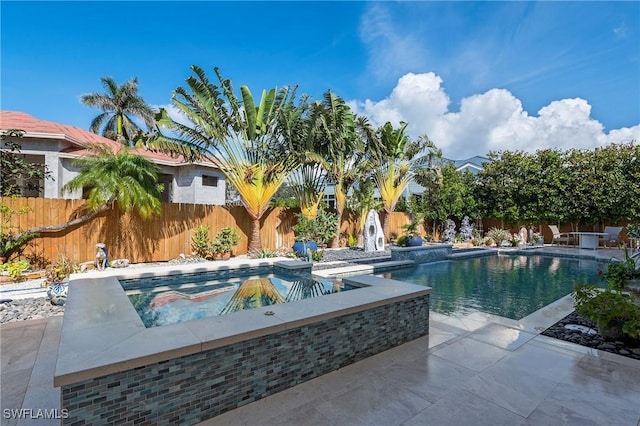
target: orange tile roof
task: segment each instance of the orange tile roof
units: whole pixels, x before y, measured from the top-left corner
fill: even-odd
[[[19,129],[25,132],[25,137],[35,137],[47,135],[57,136],[75,145],[60,151],[75,156],[85,156],[90,154],[90,145],[95,144],[106,145],[112,148],[115,152],[119,151],[122,147],[120,143],[77,127],[39,119],[33,117],[23,112],[7,111],[0,111],[0,130]],[[186,163],[182,156],[173,157],[169,155],[158,152],[149,151],[144,149],[137,148],[132,150],[135,153],[156,162],[174,166]],[[213,163],[209,161],[203,161],[203,165],[211,167]]]

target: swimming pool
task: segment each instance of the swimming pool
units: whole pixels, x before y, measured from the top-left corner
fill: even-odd
[[[146,327],[160,326],[211,317],[254,308],[296,301],[335,293],[356,288],[342,283],[326,280],[317,280],[307,277],[270,274],[266,275],[232,277],[224,279],[213,279],[209,274],[199,274],[182,281],[167,283],[157,282],[151,287],[142,281],[138,287],[133,280],[127,283],[127,295]]]
[[[495,255],[491,256],[421,264],[411,268],[396,270],[381,276],[434,288],[429,302],[431,310],[448,315],[460,316],[479,311],[518,320],[572,292],[577,283],[585,283],[603,286],[596,271],[603,265],[595,260],[534,256]]]

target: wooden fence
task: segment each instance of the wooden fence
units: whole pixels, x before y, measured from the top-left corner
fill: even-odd
[[[135,263],[140,262],[165,261],[176,258],[182,253],[191,254],[191,238],[197,225],[209,225],[211,238],[220,229],[227,226],[237,228],[241,238],[234,250],[235,255],[247,253],[251,222],[244,208],[193,204],[164,203],[162,214],[143,221],[137,214],[123,212],[116,208],[109,210],[82,224],[57,232],[42,233],[25,249],[24,256],[31,259],[39,259],[50,262],[62,254],[77,262],[92,260],[95,253],[95,244],[99,242],[106,244],[110,259],[126,258]],[[79,216],[86,211],[86,201],[80,200],[2,197],[0,204],[10,206],[12,210],[28,209],[28,213],[14,215],[8,223],[15,232],[41,226],[61,224]],[[274,208],[268,211],[261,220],[261,237],[263,247],[273,249],[291,247],[295,241],[292,227],[295,223],[295,209]],[[393,213],[390,222],[390,231],[399,232],[401,225],[410,222],[405,213]],[[347,234],[356,234],[355,215],[346,214],[342,224],[342,233]],[[6,216],[0,218],[3,224],[7,220]]]
[[[251,222],[244,208],[206,205],[165,203],[162,214],[145,221],[135,214],[125,213],[116,208],[109,210],[87,222],[59,232],[43,233],[26,248],[24,255],[34,261],[41,260],[45,263],[55,260],[59,255],[64,255],[77,262],[92,260],[95,254],[95,243],[102,242],[106,244],[110,259],[126,258],[135,263],[140,262],[165,261],[177,258],[182,253],[191,254],[191,238],[198,225],[209,225],[211,238],[220,229],[227,226],[237,228],[241,238],[239,243],[234,249],[234,254],[246,254]],[[17,231],[40,226],[62,224],[80,215],[86,210],[86,201],[80,200],[0,197],[0,204],[10,206],[13,210],[28,209],[28,214],[14,215],[8,223]],[[291,248],[295,240],[292,227],[295,223],[296,209],[273,208],[264,215],[261,222],[262,247],[272,249]],[[402,225],[411,222],[406,213],[393,212],[389,219],[389,233],[402,234]],[[341,226],[342,236],[358,234],[356,215],[346,213]],[[483,221],[484,232],[494,226],[503,227],[499,221],[489,219]],[[542,231],[547,243],[552,239],[547,225],[541,224],[537,227]],[[561,232],[573,231],[570,225],[562,225]],[[0,217],[0,223],[5,223],[6,217]],[[517,232],[517,227],[511,227],[513,232]]]

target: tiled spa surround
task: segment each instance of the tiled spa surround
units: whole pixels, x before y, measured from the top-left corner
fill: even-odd
[[[428,303],[430,289],[376,277],[364,276],[344,279],[345,283],[363,287],[353,291],[293,303],[231,314],[219,318],[198,320],[169,326],[145,329],[116,278],[72,280],[64,321],[54,384],[62,387],[62,407],[70,411],[64,424],[83,424],[133,422],[147,424],[182,422],[188,424],[202,420],[274,393],[427,334],[429,322]]]

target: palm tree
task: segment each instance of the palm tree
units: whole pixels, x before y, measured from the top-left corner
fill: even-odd
[[[172,119],[165,110],[161,110],[157,121],[159,125],[173,130],[179,136],[160,135],[154,144],[164,150],[184,155],[188,160],[206,157],[213,159],[226,177],[228,182],[235,187],[252,221],[248,251],[252,252],[260,250],[262,246],[260,235],[260,219],[267,210],[271,199],[298,164],[296,157],[286,146],[278,121],[294,106],[295,90],[286,89],[264,91],[257,106],[248,87],[241,86],[241,102],[234,94],[230,80],[222,78],[218,68],[214,68],[219,85],[210,82],[202,69],[194,65],[190,68],[196,74],[186,80],[188,89],[180,87],[175,90],[172,97],[173,102],[189,122],[188,126]]]
[[[89,188],[87,203],[90,210],[95,214],[111,208],[116,204],[124,211],[136,210],[144,220],[154,215],[161,213],[161,204],[160,197],[164,186],[157,183],[159,169],[157,165],[145,158],[130,152],[125,148],[116,153],[112,152],[109,147],[94,146],[95,155],[77,159],[74,163],[80,166],[79,174],[61,188],[64,192]]]
[[[132,116],[138,117],[145,123],[148,129],[153,129],[155,112],[143,99],[138,93],[137,78],[133,78],[122,85],[118,85],[112,77],[101,77],[101,81],[106,90],[105,94],[94,93],[82,95],[81,102],[88,106],[101,109],[103,112],[93,119],[90,125],[90,131],[96,133],[102,128],[102,135],[118,141],[125,145],[131,145],[133,140],[143,132],[133,120]]]
[[[43,226],[29,229],[16,235],[14,239],[18,240],[26,235],[36,235],[47,232],[57,232],[86,222],[117,204],[120,209],[124,211],[135,210],[144,220],[152,215],[161,213],[161,205],[160,196],[163,188],[162,184],[157,184],[158,166],[145,158],[131,153],[125,147],[115,154],[107,147],[97,145],[92,147],[95,155],[79,158],[73,162],[81,166],[79,174],[61,188],[65,192],[89,188],[87,205],[89,210],[74,219],[61,224]]]
[[[340,230],[347,194],[353,183],[360,179],[365,168],[366,150],[366,135],[370,133],[366,119],[356,117],[344,100],[328,90],[323,96],[323,101],[312,104],[312,111],[310,119],[315,123],[317,128],[313,152],[307,152],[307,158],[322,165],[326,173],[326,177],[334,186],[336,202],[336,212],[338,216],[336,235],[331,243],[331,247],[338,247]]]
[[[379,142],[378,149],[374,150],[371,154],[377,164],[374,174],[374,180],[379,191],[385,213],[383,223],[383,231],[387,236],[390,213],[394,211],[396,204],[408,186],[418,173],[425,173],[433,168],[433,159],[442,155],[435,145],[426,135],[419,137],[417,141],[411,141],[405,133],[407,123],[401,121],[398,129],[388,122],[379,128]]]

